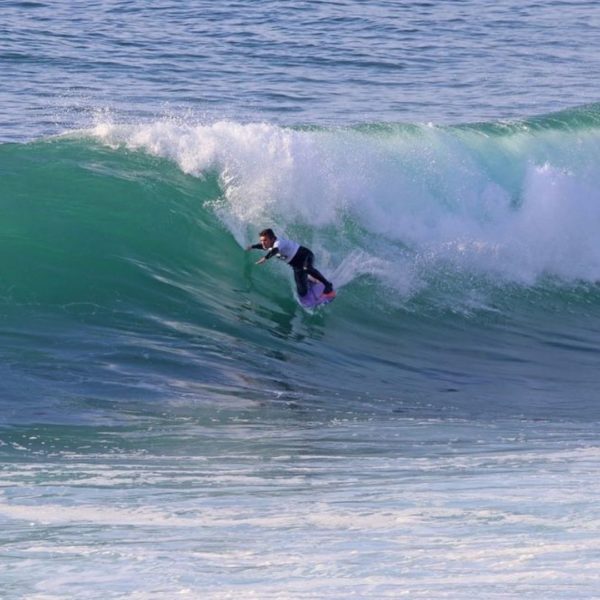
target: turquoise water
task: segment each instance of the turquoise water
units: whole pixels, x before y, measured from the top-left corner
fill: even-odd
[[[483,3],[295,2],[161,3],[3,3],[0,189],[0,520],[0,595],[4,598],[464,598],[590,598],[598,595],[598,467],[600,292],[599,104],[594,73],[600,9],[588,2],[497,3],[483,11]],[[313,248],[318,266],[338,288],[337,301],[321,310],[306,312],[297,303],[289,267],[272,263],[259,267],[244,249],[266,225]]]

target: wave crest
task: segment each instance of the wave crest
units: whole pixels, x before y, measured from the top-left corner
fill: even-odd
[[[595,108],[514,124],[486,124],[451,127],[423,125],[320,129],[292,129],[264,123],[248,124],[220,122],[209,125],[192,125],[170,122],[130,125],[99,124],[91,133],[103,143],[142,151],[174,161],[182,171],[200,178],[214,172],[223,191],[212,207],[240,245],[244,245],[264,226],[272,226],[284,235],[299,237],[305,243],[314,247],[331,267],[341,266],[352,251],[360,251],[372,268],[361,269],[390,282],[399,281],[398,290],[417,289],[433,272],[448,271],[466,272],[487,280],[532,285],[546,277],[594,282],[600,278],[600,252],[596,243],[600,198],[596,184],[600,168],[600,137]],[[405,284],[409,272],[414,285]]]

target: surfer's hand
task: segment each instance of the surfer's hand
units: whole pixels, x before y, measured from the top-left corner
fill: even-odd
[[[252,250],[252,245],[248,245],[245,249],[245,251],[249,251]]]
[[[264,257],[261,258],[257,261],[256,262],[257,266],[258,265],[262,264],[266,262],[266,258]]]

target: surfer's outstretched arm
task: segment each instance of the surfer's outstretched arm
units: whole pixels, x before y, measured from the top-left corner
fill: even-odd
[[[268,250],[267,254],[257,261],[256,260],[256,264],[262,264],[275,255],[279,253],[279,248],[275,247],[272,247]],[[246,251],[249,251],[253,249],[257,249],[266,250],[266,249],[262,243],[250,245],[246,247]]]

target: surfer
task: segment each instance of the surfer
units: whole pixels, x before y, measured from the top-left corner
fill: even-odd
[[[336,296],[332,285],[313,265],[314,255],[311,250],[293,241],[277,237],[271,228],[260,231],[259,237],[260,243],[248,246],[245,250],[260,249],[267,250],[267,254],[257,261],[256,264],[262,264],[275,255],[286,262],[292,267],[299,297],[305,296],[308,291],[308,283],[307,279],[309,275],[324,285],[323,296],[328,297]]]

